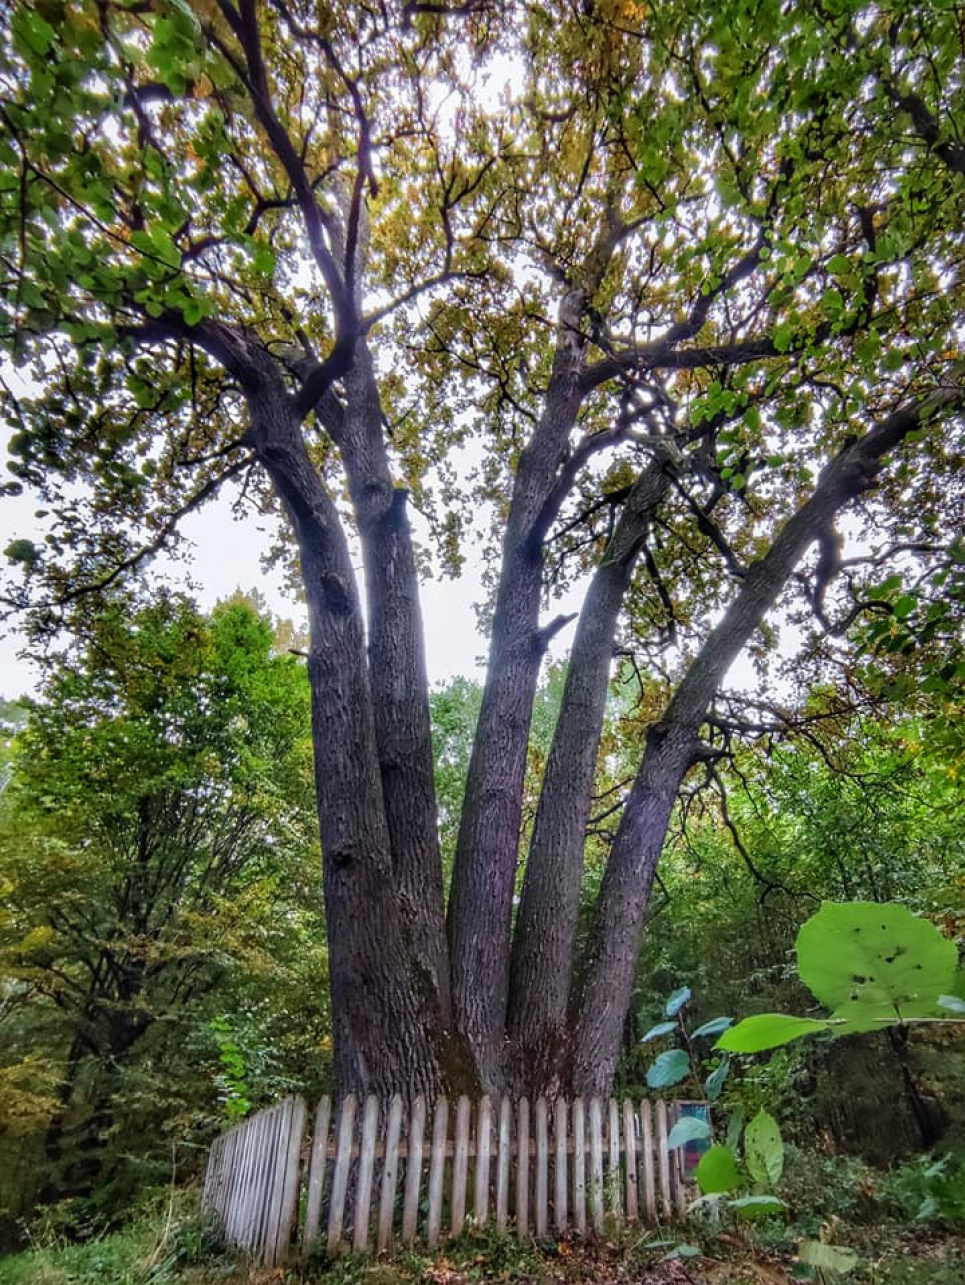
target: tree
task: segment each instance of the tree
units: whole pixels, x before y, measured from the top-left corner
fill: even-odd
[[[768,0],[646,6],[627,0],[529,6],[507,2],[318,6],[297,0],[48,0],[13,8],[5,21],[2,336],[16,361],[31,362],[42,391],[9,399],[17,480],[38,490],[52,525],[44,547],[20,539],[6,551],[24,573],[10,604],[32,605],[38,630],[77,614],[88,596],[172,541],[179,519],[233,479],[285,514],[311,619],[310,680],[338,1079],[343,1088],[405,1093],[451,1086],[605,1089],[614,1069],[648,897],[675,797],[694,763],[721,750],[707,719],[736,657],[750,647],[764,667],[775,606],[806,621],[819,668],[869,615],[913,626],[907,649],[936,647],[960,628],[961,453],[962,37],[954,14],[899,0],[885,7],[848,0],[803,13]],[[489,664],[471,755],[445,918],[411,502],[426,513],[443,566],[455,566],[473,510],[488,509]],[[589,801],[614,650],[628,650],[662,699],[650,721],[609,854],[584,955],[573,958]],[[568,619],[540,617],[545,599],[580,575],[588,579],[514,919],[528,735],[542,656]],[[846,511],[872,533],[870,550],[842,549]],[[460,447],[471,435],[480,462],[475,480],[459,480]],[[936,594],[955,609],[929,622]],[[354,566],[365,564],[365,619]]]
[[[143,1136],[155,1123],[164,1166],[164,1117],[185,1117],[183,1076],[176,1069],[183,1045],[205,1051],[199,1028],[237,992],[248,993],[247,1024],[252,1025],[258,973],[270,973],[279,1010],[284,1004],[286,961],[298,950],[319,964],[325,954],[284,940],[297,925],[320,931],[300,907],[310,903],[306,887],[317,856],[310,806],[311,782],[307,682],[299,660],[271,654],[272,628],[244,603],[224,604],[207,620],[183,599],[165,597],[144,608],[122,599],[96,618],[89,636],[56,668],[17,742],[0,841],[0,980],[6,994],[4,1071],[13,1086],[29,1078],[53,1099],[45,1130],[46,1196],[82,1196],[97,1187],[103,1211],[112,1181],[130,1182],[139,1164],[156,1161],[157,1147],[141,1142],[131,1163],[124,1157],[132,1123]],[[189,1097],[205,1098],[194,1066]]]

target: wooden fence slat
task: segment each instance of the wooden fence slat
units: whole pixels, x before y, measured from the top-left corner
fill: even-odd
[[[554,1125],[555,1141],[555,1192],[554,1205],[555,1225],[558,1232],[563,1233],[567,1230],[568,1181],[567,1148],[568,1136],[567,1131],[568,1113],[566,1100],[561,1097],[556,1100]]]
[[[202,1206],[206,1209],[214,1210],[214,1196],[218,1175],[220,1171],[220,1159],[223,1148],[223,1134],[215,1139],[209,1152],[202,1189]]]
[[[235,1191],[233,1225],[231,1229],[231,1241],[245,1249],[252,1241],[252,1221],[259,1191],[253,1189],[256,1180],[257,1164],[258,1118],[253,1114],[244,1123],[240,1132],[240,1150],[238,1166],[238,1186]]]
[[[685,1147],[679,1147],[674,1150],[670,1157],[671,1171],[671,1177],[677,1213],[681,1218],[686,1215],[689,1202],[685,1173]],[[683,1115],[681,1102],[671,1103],[669,1123],[671,1129]]]
[[[431,1144],[427,1228],[427,1245],[430,1251],[436,1248],[439,1241],[442,1221],[447,1132],[448,1128],[448,1101],[446,1097],[440,1097],[436,1103]]]
[[[226,1177],[222,1211],[222,1225],[225,1238],[228,1244],[232,1244],[232,1225],[235,1213],[235,1209],[232,1200],[239,1178],[239,1165],[242,1136],[237,1125],[228,1136]]]
[[[317,1240],[320,1224],[328,1157],[328,1138],[331,1115],[331,1098],[326,1095],[320,1100],[316,1112],[312,1144],[310,1156],[305,1218],[302,1242],[303,1253],[310,1252]]]
[[[337,1139],[337,1152],[330,1199],[327,1246],[329,1255],[334,1256],[341,1244],[343,1223],[350,1167],[356,1108],[356,1100],[354,1094],[347,1094],[342,1104]]]
[[[403,1105],[401,1096],[397,1094],[392,1098],[386,1129],[385,1151],[383,1164],[377,1235],[377,1248],[380,1253],[387,1248],[391,1239],[392,1225],[398,1175],[400,1137]]]
[[[585,1123],[585,1105],[582,1097],[576,1097],[572,1105],[572,1130],[574,1141],[573,1189],[574,1218],[576,1229],[581,1236],[586,1233],[586,1146]]]
[[[530,1112],[528,1099],[524,1096],[519,1101],[517,1109],[517,1155],[516,1178],[516,1234],[520,1239],[529,1238],[529,1171],[530,1149]]]
[[[233,1135],[229,1132],[224,1135],[219,1153],[218,1170],[216,1184],[212,1194],[212,1206],[224,1232],[224,1221],[226,1209],[227,1190],[231,1172],[230,1166],[232,1149]]]
[[[474,1181],[474,1220],[477,1226],[482,1226],[488,1218],[489,1190],[491,1163],[492,1121],[492,1105],[489,1096],[483,1096],[478,1105],[476,1136],[475,1140],[476,1158]]]
[[[265,1130],[262,1134],[262,1155],[258,1185],[264,1193],[257,1225],[252,1232],[252,1249],[253,1257],[265,1258],[274,1228],[275,1210],[274,1199],[275,1166],[278,1161],[278,1138],[279,1128],[284,1112],[284,1102],[265,1113]],[[231,1237],[231,1244],[239,1244],[238,1234]]]
[[[426,1117],[426,1102],[423,1096],[419,1094],[414,1103],[407,1136],[406,1172],[402,1232],[402,1239],[405,1244],[410,1245],[415,1241],[418,1218],[422,1168],[423,1146]]]
[[[236,1241],[240,1248],[249,1252],[256,1246],[261,1223],[261,1212],[269,1196],[269,1181],[266,1175],[263,1141],[267,1126],[260,1112],[247,1123],[248,1144],[246,1161],[247,1171],[245,1188],[239,1212],[239,1229]]]
[[[279,1265],[285,1249],[286,1196],[289,1189],[288,1176],[291,1136],[298,1122],[295,1099],[289,1097],[282,1105],[276,1128],[274,1155],[274,1162],[272,1166],[270,1212],[265,1238],[264,1260],[266,1266],[273,1267]],[[301,1140],[299,1135],[298,1145],[299,1149]]]
[[[287,1142],[287,1153],[283,1156],[284,1172],[280,1215],[274,1257],[275,1265],[284,1263],[291,1243],[293,1228],[297,1217],[301,1174],[301,1153],[305,1130],[306,1104],[300,1096],[293,1099],[289,1119],[289,1132]]]
[[[637,1143],[633,1107],[629,1099],[623,1101],[623,1116],[626,1192],[625,1198],[627,1220],[631,1223],[637,1222],[639,1217],[638,1186],[637,1153]]]
[[[225,1217],[225,1235],[229,1244],[237,1244],[241,1223],[241,1204],[247,1176],[246,1159],[250,1136],[244,1125],[239,1125],[236,1129],[233,1142],[232,1170]]]
[[[545,1098],[540,1096],[535,1105],[535,1132],[536,1136],[535,1179],[535,1233],[538,1238],[546,1238],[548,1227],[548,1125],[547,1104]]]
[[[647,1099],[642,1099],[640,1107],[641,1129],[641,1156],[643,1171],[643,1182],[646,1218],[652,1225],[656,1220],[657,1212],[655,1188],[654,1143],[651,1102]]]
[[[500,1103],[497,1162],[496,1217],[497,1228],[501,1231],[505,1229],[508,1221],[510,1154],[511,1105],[509,1098],[504,1096]]]
[[[222,1144],[219,1151],[218,1170],[215,1187],[212,1196],[213,1208],[223,1225],[227,1188],[230,1172],[230,1161],[232,1136],[228,1132],[221,1140]]]
[[[664,1217],[673,1217],[673,1204],[671,1186],[669,1156],[667,1148],[668,1132],[666,1103],[659,1099],[656,1104],[656,1139],[661,1207]]]
[[[598,1234],[602,1234],[604,1209],[603,1202],[603,1169],[602,1108],[600,1100],[594,1096],[589,1102],[590,1149],[590,1206],[593,1229]]]
[[[471,1106],[469,1098],[463,1095],[458,1098],[454,1143],[450,1232],[454,1238],[462,1232],[465,1221],[468,1173],[469,1137]]]
[[[272,1185],[274,1178],[278,1128],[282,1113],[280,1105],[262,1113],[262,1127],[260,1133],[258,1171],[257,1181],[261,1196],[261,1207],[256,1225],[252,1227],[251,1257],[261,1262],[266,1258],[269,1225],[272,1217]]]
[[[260,1258],[265,1248],[265,1229],[271,1213],[271,1182],[274,1171],[275,1154],[272,1145],[275,1135],[275,1125],[278,1120],[278,1108],[258,1113],[257,1117],[252,1119],[252,1144],[253,1154],[251,1176],[252,1205],[245,1234],[234,1242],[254,1257]]]
[[[365,1101],[357,1182],[355,1197],[353,1251],[364,1254],[368,1249],[375,1160],[375,1150],[379,1124],[380,1104],[377,1096],[369,1095]]]
[[[607,1192],[612,1208],[612,1214],[617,1225],[621,1225],[623,1216],[621,1170],[621,1132],[618,1103],[611,1097],[608,1106],[607,1138],[608,1146]]]

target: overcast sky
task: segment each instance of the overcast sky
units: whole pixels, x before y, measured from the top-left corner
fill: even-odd
[[[177,564],[167,557],[156,559],[153,566],[169,583],[187,588],[206,611],[236,590],[260,589],[275,615],[302,623],[306,617],[302,606],[283,590],[280,576],[262,571],[261,558],[270,545],[267,520],[248,517],[239,521],[231,511],[229,498],[215,501],[187,519],[182,530],[193,546]],[[479,567],[470,560],[460,581],[429,581],[422,586],[429,678],[434,683],[442,683],[458,674],[481,677],[483,672],[475,666],[485,651],[485,639],[478,633],[472,603],[480,597]],[[9,697],[35,693],[39,675],[36,665],[18,655],[24,645],[22,637],[7,623],[0,645],[0,695]],[[31,537],[37,526],[33,516],[36,502],[23,496],[0,499],[0,550],[17,536]]]

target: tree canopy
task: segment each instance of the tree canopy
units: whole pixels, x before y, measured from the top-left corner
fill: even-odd
[[[38,392],[8,399],[15,480],[40,496],[50,529],[44,544],[15,540],[9,601],[49,631],[174,536],[179,519],[229,482],[285,514],[312,625],[309,664],[338,1072],[344,1086],[433,1091],[442,1083],[606,1086],[615,1063],[649,893],[675,798],[688,771],[770,716],[723,692],[731,663],[748,648],[766,672],[776,606],[805,630],[808,677],[850,666],[848,645],[865,649],[865,678],[882,691],[911,663],[925,667],[937,695],[962,679],[962,471],[963,35],[955,8],[848,0],[802,9],[767,0],[669,3],[324,5],[290,0],[51,0],[13,7],[3,22],[0,339],[35,374]],[[485,538],[490,662],[470,757],[446,922],[417,586],[422,557],[453,570],[468,539]],[[582,958],[574,959],[585,832],[615,649],[638,665],[648,713]],[[557,590],[583,575],[587,582],[514,915],[530,724],[541,658],[568,618],[543,615]],[[410,506],[428,519],[428,549],[413,542]],[[353,563],[362,556],[366,620]]]

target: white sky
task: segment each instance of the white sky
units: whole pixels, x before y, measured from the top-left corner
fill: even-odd
[[[302,606],[284,591],[280,577],[263,571],[260,564],[271,543],[266,520],[250,516],[239,519],[231,512],[230,496],[214,501],[186,520],[181,529],[192,545],[177,562],[161,556],[151,566],[170,583],[188,588],[205,611],[238,589],[259,589],[275,615],[301,624],[306,617]],[[475,666],[484,657],[487,641],[478,633],[472,603],[480,597],[479,568],[469,557],[464,575],[457,581],[428,581],[421,590],[426,629],[427,664],[431,683],[443,683],[458,674],[481,678],[483,671]],[[0,695],[8,697],[35,693],[40,676],[37,665],[19,655],[25,640],[8,621],[0,641]],[[32,515],[37,503],[27,496],[3,498],[0,502],[0,550],[16,537],[32,535],[37,525]]]

